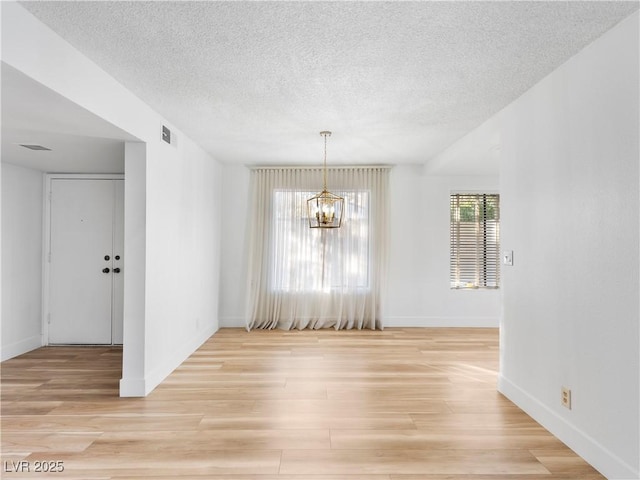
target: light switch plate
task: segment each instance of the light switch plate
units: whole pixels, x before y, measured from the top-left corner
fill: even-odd
[[[503,251],[503,263],[504,265],[513,266],[513,250]]]

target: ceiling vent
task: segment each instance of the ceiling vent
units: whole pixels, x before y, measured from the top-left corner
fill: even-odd
[[[162,128],[162,140],[163,140],[168,143],[171,144],[171,132],[168,127],[167,127],[163,125]]]
[[[51,151],[51,149],[40,145],[28,144],[20,144],[20,146],[21,146],[28,149],[33,150],[47,151]]]

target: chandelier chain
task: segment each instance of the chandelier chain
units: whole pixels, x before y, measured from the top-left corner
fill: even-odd
[[[327,169],[326,165],[327,149],[327,137],[331,135],[331,131],[323,131],[319,133],[324,137],[324,160],[323,167],[324,165],[323,172],[323,190],[327,192]]]
[[[326,162],[327,152],[327,136],[325,133],[324,138],[324,159],[323,180],[323,187],[325,191],[327,188],[327,178],[326,180],[327,172]]]

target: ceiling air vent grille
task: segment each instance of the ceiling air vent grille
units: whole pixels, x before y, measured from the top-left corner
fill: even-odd
[[[168,127],[167,127],[163,125],[162,128],[162,139],[166,142],[170,144],[171,144],[171,132]]]

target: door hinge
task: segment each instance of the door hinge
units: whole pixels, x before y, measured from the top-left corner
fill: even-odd
[[[47,322],[50,326],[51,322],[51,315],[52,314],[48,313],[47,318]]]

